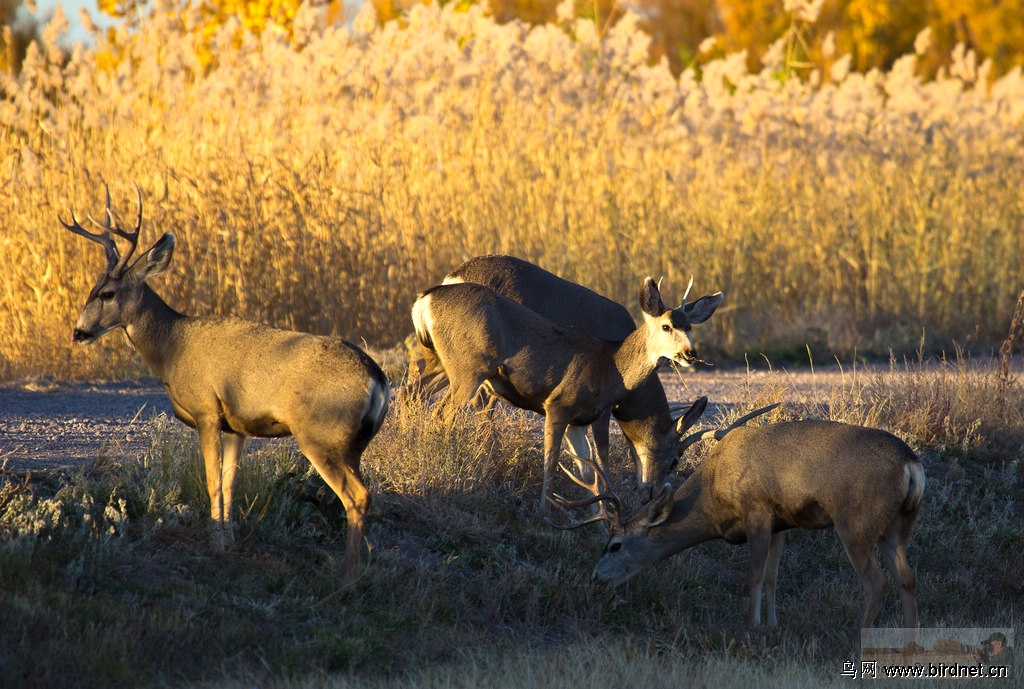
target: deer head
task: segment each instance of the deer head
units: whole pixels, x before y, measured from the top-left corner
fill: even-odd
[[[665,482],[646,505],[627,522],[621,520],[621,501],[610,489],[607,477],[596,463],[587,459],[579,460],[594,469],[595,481],[588,484],[575,477],[563,464],[559,466],[576,483],[589,491],[592,496],[579,500],[572,501],[556,494],[551,500],[553,505],[572,520],[569,510],[598,503],[598,513],[588,518],[559,525],[548,519],[550,526],[564,530],[573,529],[600,521],[609,521],[610,538],[593,574],[598,578],[618,583],[626,580],[660,557],[648,540],[650,530],[665,523],[673,513],[676,490],[671,483]],[[680,452],[700,441],[707,439],[720,440],[732,430],[752,419],[778,407],[777,403],[753,411],[741,417],[724,429],[695,432],[680,441]],[[681,436],[699,421],[707,406],[707,397],[701,397],[692,404],[676,424]],[[633,549],[643,552],[634,554]]]
[[[700,361],[688,335],[694,324],[704,323],[711,316],[724,299],[724,295],[720,292],[703,298],[691,304],[686,304],[686,298],[692,286],[692,278],[679,307],[671,308],[665,305],[662,299],[658,285],[651,277],[646,277],[640,295],[640,302],[643,318],[648,330],[648,350],[654,357],[657,352],[666,352],[666,344],[675,349],[673,356],[667,358],[683,366],[690,366]],[[654,363],[660,363],[660,358],[656,357]]]
[[[107,260],[106,269],[100,274],[89,295],[72,334],[72,341],[85,344],[93,342],[109,330],[124,326],[126,318],[141,303],[144,281],[163,273],[170,264],[174,246],[174,234],[166,233],[140,258],[128,265],[137,247],[142,220],[142,195],[136,184],[138,212],[134,228],[130,231],[122,230],[112,212],[109,186],[106,190],[106,221],[102,224],[89,216],[90,220],[103,231],[99,233],[90,232],[81,226],[72,209],[70,224],[58,216],[59,222],[68,230],[104,247]],[[121,255],[112,234],[129,242],[127,250]]]

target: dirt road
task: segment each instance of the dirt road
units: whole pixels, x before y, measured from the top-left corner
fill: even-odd
[[[17,471],[46,470],[77,467],[101,454],[113,459],[136,457],[144,450],[150,421],[159,414],[171,415],[170,405],[158,379],[151,378],[117,383],[28,383],[0,386],[0,464]],[[704,368],[690,372],[661,371],[661,376],[670,400],[687,402],[706,394],[713,405],[732,404],[751,399],[764,389],[782,387],[787,402],[802,404],[826,401],[835,386],[848,385],[853,373],[834,365],[813,371],[806,368],[791,372],[784,369],[759,370]]]
[[[0,387],[0,464],[6,463],[8,470],[46,470],[79,466],[102,453],[116,459],[138,454],[144,446],[149,421],[157,414],[171,414],[170,405],[159,381],[155,378],[125,382],[94,384],[72,383],[48,384],[33,383]]]

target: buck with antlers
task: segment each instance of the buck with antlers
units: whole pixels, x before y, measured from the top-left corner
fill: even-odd
[[[688,336],[691,320],[685,308],[669,309],[662,301],[658,286],[648,276],[639,297],[645,322],[620,343],[608,343],[576,330],[561,327],[520,304],[478,283],[441,284],[424,292],[413,305],[412,318],[420,344],[434,352],[451,382],[441,405],[467,405],[482,386],[509,403],[544,415],[544,468],[540,512],[547,512],[550,476],[568,426],[592,426],[599,463],[607,462],[611,409],[629,393],[644,384],[664,358],[689,366],[698,358]],[[720,300],[701,306],[698,321],[708,317]]]
[[[622,342],[637,328],[633,319],[623,306],[588,289],[551,273],[529,262],[508,255],[483,255],[468,260],[445,277],[443,284],[474,283],[483,285],[524,306],[561,327],[582,332],[609,342]],[[628,390],[612,410],[635,459],[637,485],[643,498],[649,500],[653,486],[659,485],[678,462],[680,430],[676,427],[661,381],[657,375],[651,375],[633,389]],[[425,347],[418,381],[426,395],[438,392],[448,384],[448,376],[435,350]],[[691,326],[705,322],[725,299],[721,291],[688,303],[689,286],[677,311]],[[589,458],[589,446],[586,440],[586,426],[569,425],[564,436],[572,453]]]
[[[901,440],[882,430],[820,420],[808,420],[713,432],[720,441],[691,476],[673,492],[669,483],[625,525],[620,521],[620,503],[599,471],[592,485],[575,479],[594,495],[581,501],[554,499],[562,510],[599,503],[599,514],[558,528],[574,528],[600,520],[609,520],[611,536],[594,572],[594,577],[619,585],[647,566],[705,541],[717,539],[750,545],[748,625],[760,625],[762,594],[766,599],[768,625],[776,626],[775,586],[786,530],[793,528],[820,529],[834,527],[865,589],[865,603],[860,626],[871,627],[877,616],[887,585],[873,549],[877,544],[900,586],[904,628],[917,626],[916,579],[907,562],[906,549],[921,503],[926,476],[916,454]],[[687,411],[687,423],[696,423],[707,399]],[[698,433],[683,441],[685,446],[708,436]]]
[[[181,421],[197,429],[205,465],[215,545],[223,547],[233,538],[232,523],[233,481],[246,436],[275,437],[294,435],[300,448],[346,508],[348,535],[340,582],[346,586],[356,579],[370,494],[360,478],[360,456],[382,424],[388,406],[389,384],[378,365],[359,348],[338,338],[285,331],[236,318],[190,317],[173,310],[146,283],[165,271],[170,263],[175,242],[173,234],[165,233],[146,253],[129,265],[138,242],[142,219],[142,199],[137,187],[139,211],[133,231],[122,230],[111,212],[109,189],[106,198],[106,223],[98,235],[83,228],[72,211],[72,223],[59,222],[72,232],[102,245],[108,262],[91,291],[72,334],[73,342],[89,344],[108,331],[122,326],[135,349],[162,380],[174,412]],[[121,255],[111,234],[128,241],[128,249]]]

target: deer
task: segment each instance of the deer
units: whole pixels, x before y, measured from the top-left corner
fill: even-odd
[[[749,427],[737,427],[694,434],[682,440],[683,449],[710,437],[719,441],[691,475],[674,490],[667,481],[653,499],[624,524],[621,520],[621,502],[596,464],[593,483],[586,483],[566,471],[570,478],[592,493],[588,498],[574,501],[554,495],[551,502],[562,511],[598,503],[598,514],[555,527],[568,530],[607,519],[610,536],[592,576],[616,587],[648,566],[706,541],[721,539],[731,544],[750,544],[748,626],[760,626],[763,597],[769,628],[778,626],[775,596],[778,571],[787,529],[835,529],[863,585],[865,597],[860,627],[872,627],[883,600],[887,582],[873,549],[877,545],[899,584],[904,628],[917,628],[916,580],[905,553],[921,504],[926,478],[919,458],[906,443],[884,430],[825,420],[808,419]],[[683,417],[691,426],[704,410],[696,404]]]
[[[568,427],[591,427],[599,463],[607,464],[611,409],[650,378],[663,358],[689,367],[698,359],[689,337],[691,314],[698,320],[706,319],[721,300],[709,299],[689,312],[683,307],[669,309],[662,300],[660,290],[653,278],[645,278],[639,297],[644,322],[620,342],[606,342],[579,330],[562,327],[521,304],[485,286],[469,282],[437,285],[420,294],[411,311],[416,335],[423,348],[434,353],[450,382],[441,403],[441,409],[469,405],[482,386],[508,403],[544,415],[544,464],[539,514],[547,514],[551,473]]]
[[[232,510],[234,481],[246,437],[295,437],[299,448],[342,502],[347,515],[347,543],[340,577],[343,588],[356,582],[370,495],[360,476],[361,455],[381,427],[389,405],[390,384],[379,366],[360,348],[340,338],[284,330],[234,317],[202,317],[185,315],[171,308],[147,283],[167,271],[175,244],[174,233],[165,233],[141,256],[130,263],[138,244],[143,215],[142,196],[136,184],[138,213],[133,230],[122,230],[111,210],[110,191],[107,187],[105,225],[88,216],[102,231],[98,233],[83,228],[72,209],[70,223],[58,215],[59,222],[69,231],[103,246],[108,263],[90,292],[73,331],[71,341],[86,346],[109,331],[123,327],[132,346],[163,383],[175,417],[198,431],[209,497],[213,546],[224,550],[233,540]],[[122,255],[113,235],[129,242]]]
[[[491,254],[471,258],[444,277],[442,284],[474,283],[483,285],[517,302],[559,325],[611,342],[622,342],[637,328],[626,307],[587,288],[564,279],[525,260],[507,255]],[[677,465],[679,457],[678,442],[683,432],[678,428],[659,377],[653,374],[629,392],[611,409],[635,461],[636,484],[642,500],[650,500],[654,487],[660,484]],[[429,396],[443,389],[448,383],[448,377],[435,351],[425,347],[417,379],[423,393]],[[691,325],[705,323],[725,298],[720,291],[691,302],[686,302],[692,284],[692,279],[679,307]],[[590,449],[586,439],[586,427],[570,425],[564,436],[572,454],[589,457]]]

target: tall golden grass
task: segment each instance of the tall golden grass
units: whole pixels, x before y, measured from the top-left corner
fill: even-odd
[[[88,349],[72,350],[68,333],[102,260],[98,250],[59,228],[58,213],[102,214],[103,184],[109,182],[116,212],[131,217],[136,181],[145,199],[144,245],[170,230],[180,239],[171,272],[154,286],[177,309],[196,314],[232,313],[290,328],[339,334],[389,348],[410,333],[408,311],[416,294],[470,255],[502,251],[522,256],[634,308],[640,279],[650,273],[680,287],[693,273],[697,292],[725,290],[727,305],[700,334],[705,349],[720,356],[793,351],[882,354],[915,349],[924,330],[936,346],[999,342],[1006,333],[1023,276],[1024,86],[1018,69],[994,81],[961,50],[935,81],[915,77],[916,55],[907,55],[888,73],[855,74],[839,66],[805,80],[779,79],[778,57],[767,56],[763,71],[750,72],[742,55],[725,56],[675,80],[664,65],[646,65],[646,38],[628,18],[602,38],[587,21],[536,27],[494,24],[474,7],[462,12],[451,5],[413,8],[405,24],[378,28],[361,16],[351,29],[312,30],[311,14],[297,19],[299,50],[268,33],[235,49],[225,37],[211,72],[196,61],[191,19],[163,17],[87,49],[77,45],[66,60],[59,45],[60,15],[47,29],[43,49],[30,51],[19,79],[0,82],[0,268],[0,381],[42,374],[64,378],[113,377],[145,371],[116,337]]]

